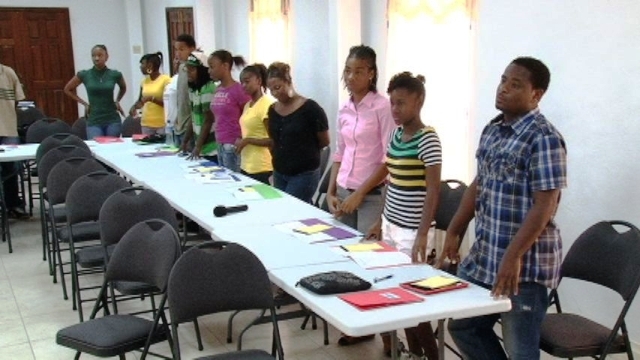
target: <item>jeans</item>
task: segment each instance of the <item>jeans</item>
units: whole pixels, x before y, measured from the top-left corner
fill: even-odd
[[[241,155],[236,153],[236,146],[232,144],[218,144],[218,153],[219,165],[227,168],[235,172],[240,172]]]
[[[8,178],[2,184],[4,192],[4,201],[7,209],[12,209],[17,207],[24,208],[24,203],[18,194],[20,193],[19,186],[19,176],[17,174]],[[1,165],[0,174],[4,177],[20,169],[19,162],[2,162]],[[14,145],[19,144],[19,137],[4,136],[0,136],[0,144],[5,145]]]
[[[120,121],[116,123],[113,123],[101,125],[87,125],[87,139],[91,140],[96,137],[101,136],[120,137],[122,125]]]
[[[488,315],[449,321],[448,328],[452,338],[465,359],[490,360],[508,359],[515,360],[531,360],[540,358],[540,351],[539,347],[541,323],[546,313],[548,305],[547,287],[537,283],[529,282],[518,284],[518,294],[510,297],[512,305],[511,311],[505,313]],[[493,328],[499,318],[502,322],[502,332],[505,349],[504,351]],[[458,277],[486,288],[491,288],[485,284],[481,284],[470,278],[460,271]]]
[[[307,171],[293,176],[281,174],[276,171],[273,174],[274,187],[287,193],[299,199],[308,203],[311,203],[312,197],[316,190],[320,179],[320,169],[318,169]]]

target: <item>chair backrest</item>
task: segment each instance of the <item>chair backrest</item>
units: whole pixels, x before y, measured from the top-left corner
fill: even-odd
[[[81,117],[75,121],[71,127],[71,132],[83,140],[87,140],[87,136],[86,119],[85,117]]]
[[[457,210],[467,187],[462,181],[456,180],[443,180],[440,185],[439,205],[434,216],[435,224],[436,222],[435,228],[439,230],[446,230]]]
[[[170,224],[174,229],[178,230],[178,223],[175,212],[167,200],[155,191],[138,187],[129,187],[117,191],[107,198],[100,211],[99,218],[101,231],[101,240],[104,246],[118,243],[124,234],[136,223],[150,219],[161,219]]]
[[[92,158],[92,154],[86,149],[80,148],[74,145],[61,145],[47,152],[42,158],[38,164],[38,169],[39,185],[41,188],[45,188],[49,173],[54,166],[59,162],[65,159],[70,158],[77,157]]]
[[[83,157],[72,157],[60,161],[52,168],[48,175],[46,180],[48,196],[48,202],[52,205],[60,204],[65,202],[66,196],[69,189],[77,179],[87,174],[98,171],[104,171],[106,168],[93,158]]]
[[[313,201],[313,205],[325,211],[329,212],[328,203],[327,205],[326,196],[328,190],[331,172],[331,167],[329,167],[321,174],[321,178]]]
[[[22,143],[26,142],[26,134],[29,128],[32,124],[38,120],[45,118],[45,116],[41,109],[35,108],[26,108],[22,109],[19,109],[16,111],[17,115],[18,136],[19,136]]]
[[[68,224],[74,224],[89,221],[98,221],[101,208],[105,201],[114,193],[119,190],[129,187],[130,185],[126,180],[119,176],[105,171],[99,171],[87,174],[80,177],[74,182],[68,190],[65,201],[66,215]]]
[[[159,219],[150,219],[136,224],[127,231],[115,248],[107,265],[105,276],[105,281],[123,281],[140,282],[154,286],[162,291],[165,291],[171,270],[181,253],[180,241],[176,230],[169,224]]]
[[[71,127],[65,122],[61,120],[53,118],[43,118],[33,123],[28,129],[26,135],[26,143],[39,143],[49,136],[58,133],[71,133]]]
[[[270,282],[265,267],[255,255],[239,244],[218,242],[208,242],[187,250],[174,266],[170,276],[167,292],[172,322],[181,323],[193,320],[199,316],[232,310],[267,309],[274,305]],[[218,247],[214,251],[211,247]]]
[[[58,133],[49,136],[42,141],[38,147],[36,151],[35,159],[37,165],[39,162],[46,153],[52,149],[62,145],[74,145],[80,148],[84,148],[88,151],[90,151],[89,147],[82,139],[75,135],[68,133]]]
[[[595,283],[611,289],[619,293],[625,301],[631,300],[637,292],[640,285],[640,230],[632,224],[622,221],[602,221],[595,224],[583,232],[572,245],[561,266],[561,274],[563,278],[573,278]],[[626,231],[620,232],[613,226],[625,227]]]
[[[124,120],[122,126],[122,138],[130,138],[134,134],[142,134],[141,124],[141,120],[139,117],[135,117],[127,116]]]
[[[327,168],[329,161],[329,160],[331,153],[331,148],[329,145],[320,150],[320,174],[324,174]]]

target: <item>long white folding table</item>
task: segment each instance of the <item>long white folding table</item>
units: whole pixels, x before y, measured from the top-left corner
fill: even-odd
[[[36,150],[39,144],[23,144],[19,145],[0,145],[0,162],[9,162],[30,160],[35,159]]]
[[[254,180],[236,173],[240,181],[211,184],[204,184],[185,178],[182,165],[195,163],[182,157],[174,156],[151,157],[147,158],[135,156],[136,153],[153,151],[154,147],[150,145],[142,146],[129,143],[115,143],[91,147],[97,158],[123,174],[134,182],[152,189],[163,195],[175,208],[196,222],[207,231],[214,233],[218,227],[231,227],[242,229],[261,224],[270,224],[307,218],[317,218],[328,217],[327,213],[284,193],[281,198],[259,201],[241,201],[234,197],[233,190],[244,186],[259,183]],[[233,206],[241,204],[248,204],[248,211],[217,217],[213,216],[213,208],[217,206]]]
[[[122,143],[90,145],[96,157],[137,183],[159,192],[175,207],[212,234],[212,238],[240,243],[256,254],[265,265],[272,281],[340,330],[351,336],[366,335],[381,332],[392,332],[392,338],[395,343],[397,329],[416,326],[420,322],[437,320],[439,325],[438,339],[440,355],[444,359],[444,318],[462,318],[509,311],[511,305],[508,299],[497,300],[491,298],[487,290],[474,285],[450,292],[425,296],[424,302],[365,311],[361,311],[335,296],[320,296],[295,286],[302,277],[326,271],[349,271],[370,281],[375,277],[393,274],[393,278],[373,285],[374,289],[392,287],[402,282],[421,279],[440,273],[428,265],[413,265],[371,270],[365,270],[345,257],[330,249],[331,243],[308,244],[273,228],[275,224],[311,218],[332,222],[330,214],[285,194],[281,198],[243,202],[233,197],[233,188],[257,183],[252,179],[239,175],[240,181],[231,183],[203,184],[186,178],[181,164],[189,163],[186,159],[176,156],[141,158],[134,155],[139,152],[153,151],[154,146],[140,146],[127,141]],[[228,215],[224,217],[214,217],[212,210],[217,205],[231,206],[241,204],[248,204],[248,211]],[[334,244],[359,241],[357,237]],[[392,351],[394,358],[398,355]]]

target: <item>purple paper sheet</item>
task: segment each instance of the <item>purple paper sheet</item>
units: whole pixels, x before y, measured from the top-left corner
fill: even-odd
[[[344,229],[333,226],[329,229],[322,232],[329,235],[337,240],[351,238],[356,236],[356,234],[348,231]],[[307,226],[310,226],[318,224],[330,225],[325,222],[319,219],[311,218],[313,219],[307,219],[299,221]]]

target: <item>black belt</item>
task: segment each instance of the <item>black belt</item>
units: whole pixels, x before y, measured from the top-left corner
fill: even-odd
[[[366,195],[381,195],[382,193],[382,189],[384,186],[384,184],[379,184],[368,192]],[[356,191],[355,189],[345,189],[348,191],[352,193]]]

